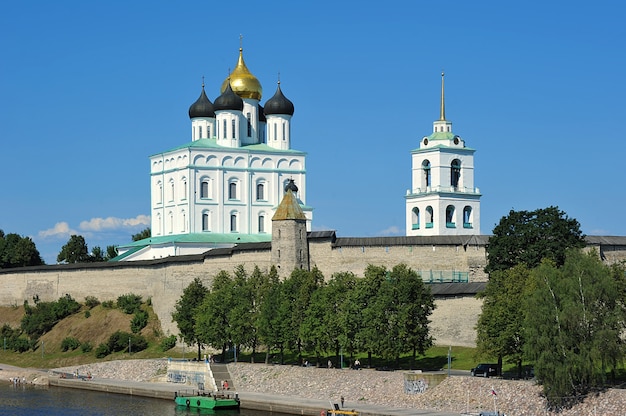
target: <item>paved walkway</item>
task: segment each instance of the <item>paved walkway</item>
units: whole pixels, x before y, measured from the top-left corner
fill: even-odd
[[[175,391],[191,390],[189,386],[170,383],[138,382],[109,379],[94,379],[90,380],[72,379],[65,379],[51,376],[49,380],[51,386],[85,389],[89,390],[132,395],[164,399],[173,401]],[[319,415],[321,410],[328,408],[332,405],[328,401],[289,396],[271,395],[261,393],[240,391],[236,393],[241,400],[242,408],[315,416]],[[459,413],[438,412],[416,409],[397,409],[373,405],[363,404],[353,408],[360,412],[360,416],[406,416],[410,415],[429,416],[459,416]]]

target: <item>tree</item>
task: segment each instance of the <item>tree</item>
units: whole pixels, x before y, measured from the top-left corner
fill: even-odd
[[[101,247],[97,246],[94,246],[92,250],[90,258],[92,262],[103,262],[107,260],[103,251]]]
[[[554,206],[530,211],[510,211],[508,216],[502,218],[495,228],[486,248],[488,261],[485,271],[489,273],[498,270],[505,270],[523,263],[530,269],[539,265],[544,258],[552,259],[558,267],[564,263],[566,250],[570,248],[585,248],[585,240],[577,220],[569,218],[566,214]]]
[[[596,253],[583,253],[579,250],[572,250],[567,253],[564,265],[559,268],[553,262],[546,260],[531,273],[530,284],[533,289],[530,296],[525,298],[524,305],[526,310],[524,327],[526,334],[525,353],[535,364],[535,372],[550,405],[554,407],[572,404],[592,389],[605,385],[607,371],[614,371],[623,361],[625,353],[621,335],[623,331],[626,314],[624,310],[623,293],[625,275],[623,267],[609,267],[602,264]]]
[[[69,240],[62,248],[60,252],[57,257],[57,262],[65,262],[71,264],[73,263],[88,262],[90,259],[89,251],[87,245],[83,236],[76,235],[72,235]]]
[[[483,298],[482,312],[479,317],[476,328],[477,332],[477,349],[479,355],[487,357],[497,357],[500,370],[505,359],[516,364],[519,378],[522,374],[523,351],[524,341],[523,331],[524,317],[524,308],[520,300],[525,290],[530,271],[523,263],[507,270],[500,270],[492,272],[484,292],[480,293],[479,297]]]
[[[118,255],[117,251],[117,247],[113,245],[109,245],[106,249],[106,260],[109,260],[117,256]]]
[[[198,361],[200,358],[202,344],[196,332],[196,316],[197,310],[204,300],[209,290],[204,286],[199,278],[195,278],[183,291],[181,298],[177,302],[175,306],[175,310],[172,314],[172,319],[176,322],[182,338],[189,345],[197,344],[198,348]]]
[[[195,333],[199,341],[222,351],[222,361],[224,361],[227,347],[231,344],[232,338],[229,317],[229,311],[232,306],[233,292],[232,294],[233,280],[228,272],[224,271],[220,271],[214,279],[212,286],[201,305],[197,308],[195,316]]]
[[[133,241],[137,241],[151,237],[151,229],[148,227],[146,228],[140,232],[131,236],[132,240]]]
[[[0,229],[0,268],[9,268],[31,266],[43,265],[44,263],[33,241],[28,237],[22,237],[16,234],[11,233],[6,235]]]
[[[288,342],[290,332],[291,314],[291,306],[286,296],[284,296],[284,283],[280,281],[275,266],[272,266],[268,275],[268,287],[264,294],[263,301],[259,308],[259,340],[267,346],[265,363],[269,364],[271,349],[276,348],[280,350],[281,361],[282,363],[284,349]]]

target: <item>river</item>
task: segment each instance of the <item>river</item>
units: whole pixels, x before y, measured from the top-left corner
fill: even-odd
[[[197,411],[178,407],[171,401],[119,394],[55,387],[17,386],[1,383],[0,388],[0,415],[15,416],[30,416],[35,415],[58,416],[115,416],[119,415],[148,416],[171,416],[198,415]],[[259,416],[271,414],[278,416],[285,416],[285,414],[271,413],[260,411],[242,409],[238,411],[219,411],[218,415],[227,416],[235,415],[244,416]]]

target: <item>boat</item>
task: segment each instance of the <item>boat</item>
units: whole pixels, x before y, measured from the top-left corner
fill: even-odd
[[[324,411],[324,409],[321,413],[321,416],[359,416],[359,412],[358,412],[354,410],[346,410],[340,409],[338,404],[333,404],[333,409],[328,409]]]
[[[236,393],[210,393],[200,392],[188,394],[184,392],[178,393],[175,393],[175,403],[179,406],[183,406],[188,408],[201,409],[209,409],[213,410],[224,409],[238,409],[240,406],[240,399]]]

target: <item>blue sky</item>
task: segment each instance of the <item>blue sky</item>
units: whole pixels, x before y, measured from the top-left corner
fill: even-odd
[[[335,229],[341,237],[404,235],[405,192],[411,186],[410,153],[432,129],[432,122],[439,117],[440,71],[446,71],[446,117],[475,153],[475,185],[481,189],[481,232],[486,235],[509,210],[533,209],[556,205],[581,223],[583,232],[594,235],[626,235],[626,189],[624,178],[626,99],[625,7],[621,1],[574,2],[568,1],[486,2],[476,1],[296,2],[59,1],[4,2],[0,9],[0,128],[2,193],[0,199],[0,229],[32,238],[47,263],[52,263],[71,234],[84,235],[89,247],[129,243],[131,235],[149,226],[149,156],[190,141],[189,105],[197,99],[203,75],[209,99],[214,100],[224,79],[237,60],[240,33],[247,66],[264,86],[263,104],[274,93],[279,72],[283,92],[296,105],[292,126],[292,147],[307,152],[307,204],[314,207],[313,229]]]

